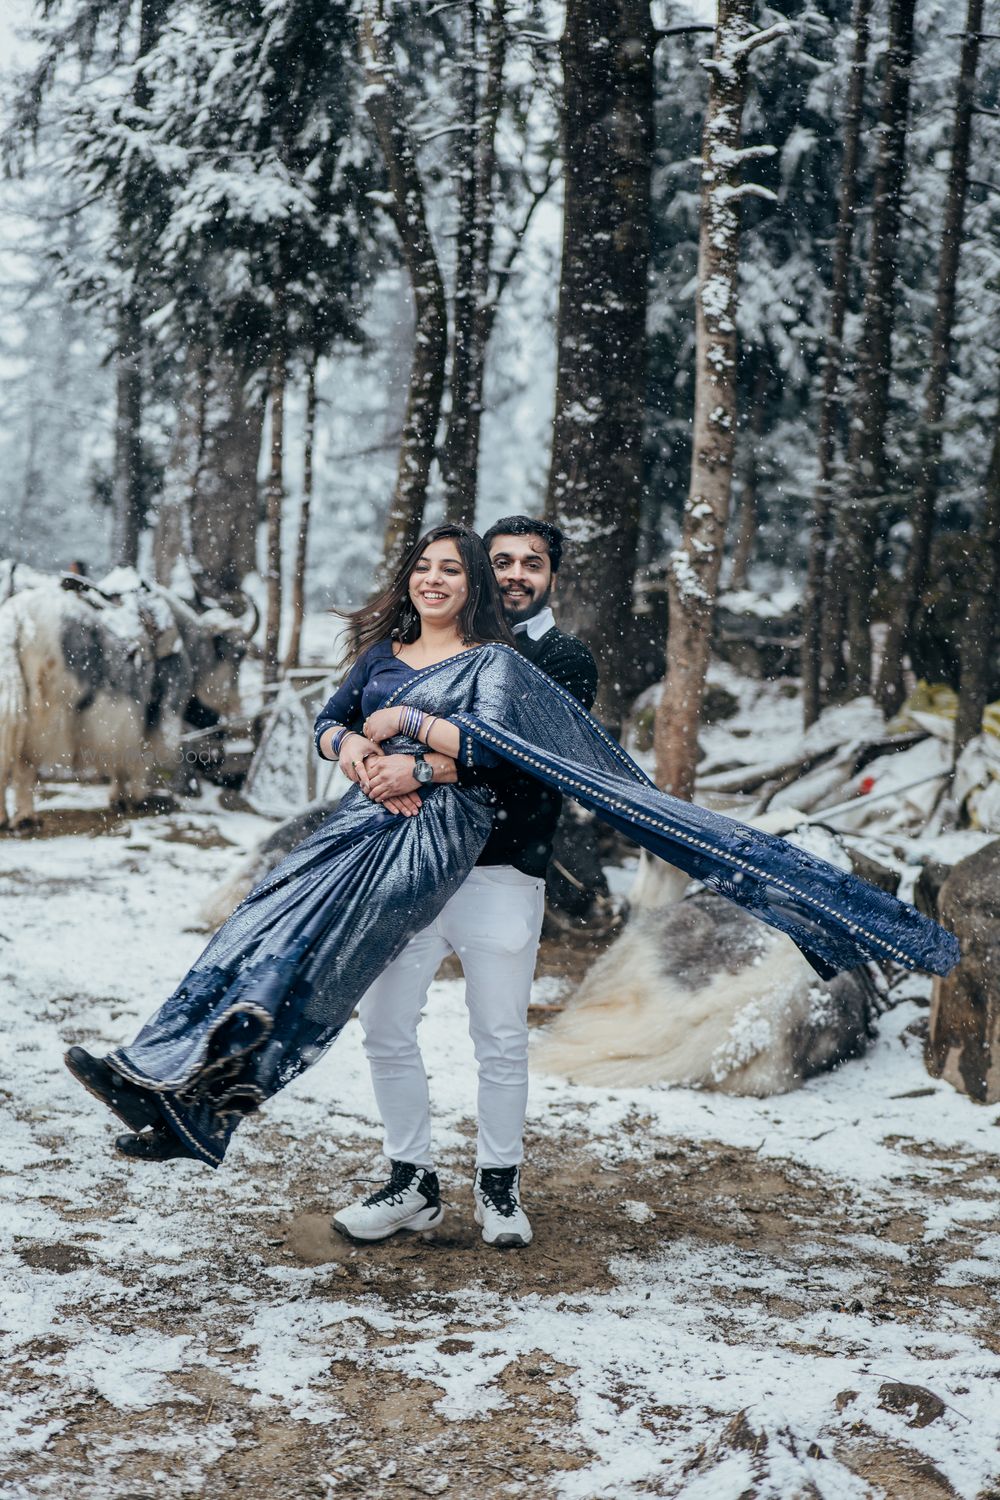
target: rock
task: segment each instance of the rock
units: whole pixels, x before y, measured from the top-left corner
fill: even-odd
[[[958,935],[962,958],[950,975],[934,980],[925,1063],[932,1076],[941,1077],[976,1101],[990,1104],[1000,1101],[1000,840],[996,840],[957,864],[942,885],[939,896],[939,921]]]
[[[936,1395],[926,1388],[903,1382],[886,1382],[879,1389],[879,1405],[882,1409],[906,1415],[909,1426],[914,1428],[925,1427],[942,1416],[946,1409],[946,1404]]]
[[[853,848],[848,851],[853,873],[880,889],[892,895],[897,893],[900,878],[898,869],[876,859],[872,854]]]
[[[939,861],[929,860],[924,863],[915,885],[913,903],[919,912],[933,920],[939,920],[939,905],[941,889],[954,867]]]
[[[732,717],[738,712],[740,705],[738,697],[720,683],[709,680],[705,685],[702,704],[701,719],[702,724],[712,724],[724,721]]]

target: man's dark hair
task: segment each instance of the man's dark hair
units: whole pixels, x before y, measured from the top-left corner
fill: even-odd
[[[522,515],[516,515],[503,518],[494,523],[484,534],[483,539],[488,553],[494,538],[499,535],[538,535],[546,544],[553,574],[557,572],[561,561],[563,545],[563,534],[557,526],[545,520],[535,519]]]

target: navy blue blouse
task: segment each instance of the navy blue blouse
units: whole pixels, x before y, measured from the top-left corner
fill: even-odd
[[[393,653],[391,640],[377,643],[357,659],[342,683],[323,708],[315,723],[314,736],[317,751],[322,755],[319,743],[324,732],[333,727],[347,727],[360,732],[364,720],[377,709],[418,670],[408,665]],[[459,763],[464,766],[497,767],[501,759],[462,731],[460,735]]]

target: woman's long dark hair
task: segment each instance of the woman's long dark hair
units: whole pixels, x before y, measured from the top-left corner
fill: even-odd
[[[513,645],[514,639],[504,617],[502,599],[484,543],[477,532],[459,523],[444,523],[428,530],[406,554],[392,583],[356,611],[334,611],[348,622],[349,636],[345,656],[354,659],[379,642],[392,638],[404,644],[414,641],[420,634],[421,620],[409,597],[409,583],[416,564],[431,543],[444,539],[454,540],[467,575],[468,596],[458,616],[457,625],[464,642],[469,645],[497,641]]]

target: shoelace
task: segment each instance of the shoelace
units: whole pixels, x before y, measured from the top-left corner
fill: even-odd
[[[501,1217],[511,1217],[517,1212],[518,1204],[513,1194],[513,1187],[517,1171],[517,1167],[506,1169],[482,1169],[480,1177],[480,1188],[484,1201],[488,1201]]]
[[[385,1202],[402,1203],[402,1193],[411,1185],[417,1169],[408,1163],[393,1162],[389,1180],[383,1187],[364,1200],[365,1206],[372,1206]]]

